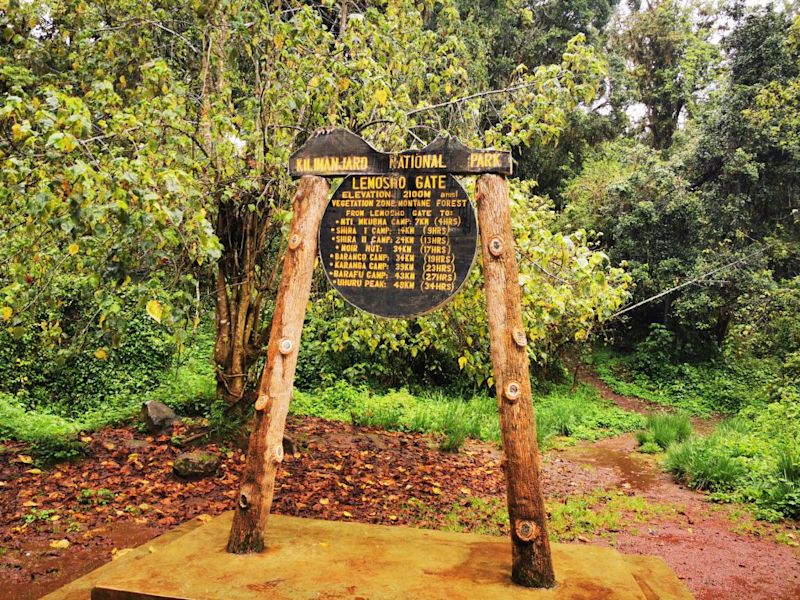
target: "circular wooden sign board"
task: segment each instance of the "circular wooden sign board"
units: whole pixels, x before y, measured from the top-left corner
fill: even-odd
[[[407,171],[380,175],[351,175],[345,178],[330,200],[322,220],[319,235],[319,248],[322,263],[330,284],[350,303],[369,313],[384,317],[411,317],[431,311],[448,301],[466,280],[476,257],[478,232],[474,209],[465,190],[452,175]]]

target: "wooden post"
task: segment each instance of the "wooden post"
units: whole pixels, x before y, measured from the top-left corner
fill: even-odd
[[[313,270],[317,252],[318,229],[327,201],[329,186],[325,179],[317,176],[303,176],[293,200],[293,219],[269,337],[266,363],[259,383],[254,426],[249,442],[248,455],[227,548],[232,553],[260,552],[264,547],[264,533],[274,494],[274,482],[277,470],[283,458],[282,440],[292,392],[298,352],[306,307],[309,299]]]
[[[530,380],[526,338],[521,311],[521,295],[508,200],[508,185],[504,177],[484,174],[477,182],[476,191],[493,369],[497,392],[507,486],[507,499],[512,541],[512,581],[523,586],[541,588],[554,587],[555,581],[546,524],[546,512],[539,480],[539,459]]]

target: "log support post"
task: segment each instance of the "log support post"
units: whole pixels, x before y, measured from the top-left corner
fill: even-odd
[[[283,459],[283,435],[291,397],[299,347],[306,307],[309,299],[317,247],[318,229],[327,202],[329,186],[325,179],[317,176],[303,176],[293,200],[293,219],[271,326],[265,366],[259,383],[253,429],[249,443],[247,459],[227,547],[228,552],[240,554],[263,551],[265,530],[274,494],[274,482],[278,468]]]
[[[555,580],[546,525],[546,513],[539,477],[539,457],[532,398],[526,337],[522,319],[520,286],[512,232],[507,183],[504,177],[484,174],[477,182],[476,191],[493,369],[497,393],[507,486],[507,498],[512,544],[512,580],[522,586],[540,588],[554,587]]]

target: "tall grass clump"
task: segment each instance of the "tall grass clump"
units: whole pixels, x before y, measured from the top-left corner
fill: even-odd
[[[676,475],[678,479],[693,488],[719,492],[732,491],[744,473],[746,468],[744,463],[720,447],[701,439],[696,439],[683,442],[669,448],[664,466]]]
[[[795,395],[791,394],[764,407],[744,409],[737,417],[719,425],[711,435],[705,438],[691,438],[669,447],[664,465],[676,478],[691,487],[711,492],[714,499],[721,501],[739,501],[754,504],[758,518],[775,521],[785,518],[800,518],[800,425],[800,403]]]
[[[688,439],[692,432],[692,426],[687,416],[678,414],[656,413],[647,416],[645,429],[637,433],[637,439],[640,445],[640,450],[645,451],[652,448],[658,451],[667,450],[671,445]]]

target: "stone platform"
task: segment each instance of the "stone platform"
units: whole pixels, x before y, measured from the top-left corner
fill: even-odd
[[[622,555],[614,549],[585,545],[553,544],[553,556],[558,586],[550,590],[532,590],[513,585],[510,580],[511,547],[508,538],[415,529],[271,516],[266,551],[255,555],[230,555],[224,550],[233,513],[224,514],[203,525],[186,525],[131,552],[46,597],[46,600],[149,600],[340,599],[491,600],[585,599],[680,600],[693,598],[660,557]]]

